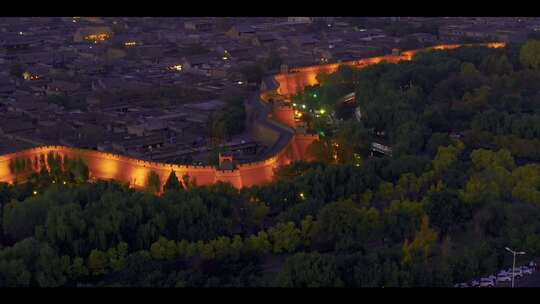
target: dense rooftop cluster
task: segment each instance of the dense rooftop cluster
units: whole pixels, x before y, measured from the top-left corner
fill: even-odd
[[[390,53],[394,48],[405,49],[464,39],[521,39],[538,28],[537,19],[505,18],[405,18],[355,18],[313,17],[246,18],[146,18],[33,17],[29,18],[1,18],[0,23],[1,66],[0,81],[0,154],[38,145],[57,144],[121,153],[140,158],[179,163],[208,163],[215,159],[216,151],[236,152],[237,160],[250,160],[268,149],[244,131],[242,117],[246,117],[240,101],[258,88],[265,76],[300,66],[344,61],[363,57]],[[224,121],[232,106],[236,121]]]

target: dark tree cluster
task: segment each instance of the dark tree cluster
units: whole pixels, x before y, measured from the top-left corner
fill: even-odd
[[[330,75],[319,91],[351,81],[365,114],[363,123],[347,120],[312,149],[319,161],[297,162],[276,171],[277,180],[269,184],[237,190],[226,184],[198,187],[173,172],[163,182],[155,172],[148,177],[148,191],[138,191],[110,181],[89,182],[87,168],[81,160],[59,158],[52,154],[37,160],[18,160],[11,168],[24,176],[28,164],[44,163],[49,164],[38,174],[33,174],[26,183],[0,184],[1,219],[0,286],[270,287],[446,287],[511,266],[511,256],[503,249],[507,246],[525,251],[531,259],[540,255],[540,176],[537,102],[540,91],[536,57],[528,53],[535,43],[501,49],[466,48],[450,51],[419,54],[413,61],[396,65],[382,64],[359,71],[340,70],[336,75]],[[370,141],[379,134],[373,131],[385,132],[396,152],[392,157],[368,158]],[[331,106],[331,97],[322,105]]]

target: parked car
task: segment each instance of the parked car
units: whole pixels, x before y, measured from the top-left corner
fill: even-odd
[[[472,286],[470,287],[478,287],[480,284],[481,283],[477,280],[473,280],[470,285]]]
[[[497,277],[497,282],[511,282],[512,280],[512,279],[511,275],[505,274],[499,274]]]
[[[497,275],[497,277],[500,276],[509,276],[507,275],[511,276],[512,275],[510,271],[510,273],[504,270],[500,271]]]
[[[522,278],[523,274],[520,268],[518,267],[517,266],[513,272],[512,268],[508,269],[506,272],[511,278],[512,276],[513,275],[514,275],[516,279]]]
[[[489,275],[487,278],[492,280],[496,282],[497,277],[494,275]]]
[[[514,271],[514,274],[515,278],[519,278],[518,279],[522,277],[523,275],[523,274],[520,268],[516,267]],[[512,274],[511,271],[510,274]]]
[[[470,286],[466,283],[457,283],[459,284],[455,284],[454,287],[457,288],[467,288]]]
[[[495,285],[495,283],[492,279],[488,278],[482,278],[480,281],[479,287],[494,287]]]
[[[530,268],[526,266],[521,266],[520,268],[523,274],[532,274],[533,272],[532,268]]]

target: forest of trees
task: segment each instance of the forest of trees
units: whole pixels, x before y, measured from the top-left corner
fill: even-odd
[[[535,161],[539,159],[538,110],[540,103],[540,62],[540,42],[532,40],[522,45],[510,45],[501,49],[491,49],[483,47],[466,47],[450,51],[433,51],[418,54],[413,61],[396,64],[379,64],[360,70],[344,66],[340,67],[336,73],[329,75],[319,75],[320,85],[308,88],[293,99],[306,104],[313,109],[324,108],[339,115],[342,107],[337,101],[346,94],[355,92],[357,103],[363,114],[362,123],[353,125],[354,133],[385,134],[383,140],[393,147],[394,156],[417,155],[433,156],[438,145],[449,145],[450,135],[459,136],[469,148],[506,149],[521,161]],[[323,120],[310,117],[313,128],[325,135],[342,132],[342,128],[330,128]],[[351,117],[340,115],[346,120]]]
[[[314,162],[297,162],[278,170],[276,182],[237,190],[226,184],[199,187],[172,173],[166,181],[162,194],[158,196],[155,182],[149,182],[147,191],[136,190],[111,181],[88,182],[88,171],[79,160],[61,161],[52,156],[47,157],[49,168],[31,176],[26,183],[0,185],[1,220],[0,286],[85,286],[234,287],[377,287],[448,286],[510,266],[512,261],[504,246],[527,251],[526,260],[540,256],[540,183],[538,111],[540,92],[540,72],[536,57],[527,55],[531,50],[539,52],[535,43],[503,49],[468,48],[421,54],[411,62],[377,65],[361,71],[351,70],[352,85],[346,78],[341,83],[356,92],[359,105],[365,109],[365,119],[361,124],[349,118],[311,149],[318,159]],[[369,145],[375,130],[385,132],[396,153],[391,157],[369,158]],[[323,83],[318,89],[324,106],[333,107],[332,100],[325,95],[332,85]],[[24,171],[24,160],[12,166]],[[330,84],[341,76],[337,75],[328,75]]]

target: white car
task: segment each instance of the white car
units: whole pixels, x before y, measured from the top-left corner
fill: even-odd
[[[477,280],[473,280],[470,285],[472,286],[470,287],[478,287],[480,284],[481,283]]]
[[[494,281],[492,279],[488,278],[482,278],[480,281],[479,287],[494,287],[495,285]]]
[[[510,273],[504,270],[502,271],[501,271],[497,274],[497,278],[499,276],[510,276],[512,275],[510,271]]]
[[[520,268],[516,268],[514,271],[514,274],[515,278],[521,278],[523,275],[523,273]],[[510,274],[512,274],[511,272]]]
[[[517,266],[513,272],[512,268],[508,269],[507,271],[503,271],[511,277],[514,275],[515,279],[520,278],[524,275],[523,274],[520,268],[518,267]]]
[[[497,277],[497,282],[511,282],[512,280],[512,279],[511,275],[505,274],[499,274]]]
[[[522,266],[521,269],[522,273],[525,274],[532,274],[533,272],[532,268],[530,268],[526,266]]]

